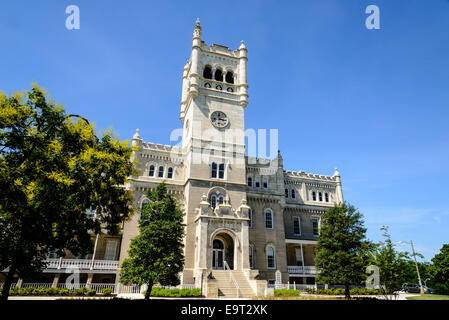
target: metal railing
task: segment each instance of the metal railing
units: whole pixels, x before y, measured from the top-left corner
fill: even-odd
[[[117,270],[119,266],[119,260],[101,260],[81,259],[64,259],[60,258],[58,259],[48,259],[44,261],[47,265],[47,269],[61,269],[76,268],[80,269],[101,270]]]
[[[228,270],[229,272],[230,278],[236,288],[237,296],[238,298],[240,295],[240,290],[239,286],[232,273],[232,271],[229,266],[227,262],[225,260],[224,263],[225,270]]]
[[[317,271],[315,266],[287,266],[288,272],[290,274],[317,274]]]

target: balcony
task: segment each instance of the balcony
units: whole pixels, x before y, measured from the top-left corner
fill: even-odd
[[[287,267],[289,275],[315,275],[317,274],[316,267],[314,266],[289,266]]]
[[[119,260],[101,260],[81,259],[64,259],[60,258],[58,259],[50,259],[44,260],[47,264],[46,272],[51,272],[56,270],[65,269],[95,270],[96,271],[114,271],[118,270],[119,266]]]

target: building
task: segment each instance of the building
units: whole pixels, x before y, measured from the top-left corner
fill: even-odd
[[[257,159],[246,156],[244,116],[245,109],[248,105],[247,60],[247,49],[243,41],[237,50],[232,51],[227,47],[215,44],[209,46],[201,40],[202,29],[198,19],[194,27],[191,54],[183,70],[180,118],[183,128],[182,145],[174,147],[144,142],[137,131],[132,140],[132,144],[140,149],[133,154],[138,163],[138,174],[131,177],[127,187],[133,191],[135,206],[138,210],[147,201],[146,194],[149,189],[153,189],[162,181],[166,182],[168,190],[182,203],[185,214],[186,233],[185,240],[185,266],[182,276],[182,283],[205,288],[207,296],[226,295],[233,296],[237,290],[243,296],[263,294],[268,282],[294,282],[298,284],[313,284],[316,273],[314,265],[314,249],[319,230],[320,216],[329,208],[343,201],[340,175],[337,171],[331,176],[284,170],[282,157],[279,151],[275,159]],[[62,270],[75,265],[80,267],[82,282],[90,283],[119,282],[118,266],[126,258],[131,239],[138,235],[138,213],[131,220],[123,224],[122,235],[114,237],[105,235],[96,238],[94,255],[69,259],[53,259],[45,272],[54,285],[68,276]]]

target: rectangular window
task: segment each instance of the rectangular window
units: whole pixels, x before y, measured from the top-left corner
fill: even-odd
[[[328,202],[329,202],[329,194],[327,193],[325,193],[325,201]]]
[[[292,189],[291,192],[291,197],[292,199],[296,199],[296,193],[295,189]]]
[[[268,179],[267,178],[263,178],[263,188],[267,189],[268,187]]]
[[[216,178],[217,176],[217,165],[214,161],[211,166],[211,176],[212,178]]]
[[[322,202],[323,200],[322,192],[319,192],[319,201]]]
[[[249,228],[252,228],[253,226],[252,215],[252,211],[250,208],[248,211],[248,216],[249,220],[248,224]]]
[[[116,253],[118,242],[117,240],[106,240],[106,247],[104,256],[104,260],[116,260]]]
[[[168,179],[172,179],[173,177],[173,169],[174,168],[170,167],[168,169],[167,177]]]
[[[253,269],[254,269],[254,262],[253,251],[253,247],[254,246],[250,245],[249,250],[249,260],[250,268]]]
[[[219,164],[219,179],[224,179],[225,165],[226,164],[221,163],[223,164]]]
[[[313,234],[314,236],[318,236],[319,232],[319,219],[317,218],[313,218],[312,220],[312,224]]]
[[[300,217],[293,217],[293,231],[294,235],[300,236],[301,234],[301,228]]]
[[[252,187],[252,177],[248,177],[247,179],[247,183],[249,187]]]
[[[285,192],[285,198],[288,198],[289,196],[289,191],[286,187]]]
[[[316,193],[314,190],[312,193],[312,200],[315,201],[316,201]]]
[[[256,188],[260,188],[260,178],[256,178],[255,181],[255,186]]]

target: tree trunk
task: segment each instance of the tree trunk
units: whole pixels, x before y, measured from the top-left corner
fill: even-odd
[[[10,266],[7,277],[6,278],[3,287],[0,300],[3,301],[7,301],[9,296],[10,287],[12,283],[16,270],[17,269],[13,266]]]
[[[349,300],[350,300],[350,288],[349,284],[345,284],[345,298]]]
[[[151,293],[153,285],[153,282],[149,282],[148,285],[148,286],[145,296],[145,300],[149,300],[150,298]]]

